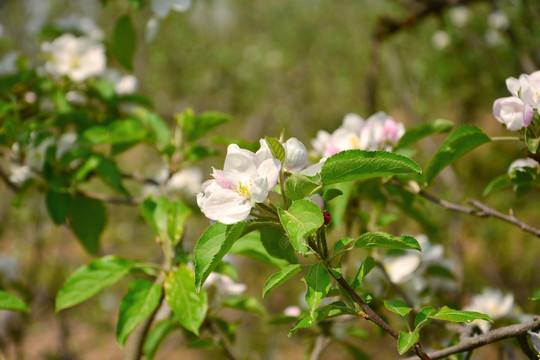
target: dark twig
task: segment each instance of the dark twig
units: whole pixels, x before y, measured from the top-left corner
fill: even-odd
[[[409,192],[409,193],[418,195],[434,203],[439,205],[448,210],[462,213],[484,218],[493,217],[509,223],[518,227],[524,231],[532,234],[540,238],[540,229],[527,224],[517,219],[513,214],[507,215],[501,213],[477,200],[471,200],[467,201],[474,207],[468,207],[446,201],[435,196],[423,190],[417,191],[406,185],[400,183],[392,179],[391,184],[399,187]]]
[[[468,338],[461,340],[458,344],[429,354],[430,358],[434,360],[444,358],[453,354],[469,351],[480,347],[506,339],[526,335],[528,331],[534,330],[540,328],[540,316],[535,316],[533,320],[520,324],[513,325],[493,330],[485,333],[481,335]],[[404,360],[412,360],[415,358],[411,357]]]

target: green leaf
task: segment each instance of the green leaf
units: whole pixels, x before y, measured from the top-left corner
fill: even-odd
[[[375,232],[371,233],[366,233],[362,235],[356,240],[354,248],[380,248],[403,249],[412,249],[421,251],[422,250],[417,240],[410,236],[404,235],[398,238],[398,237],[382,232]]]
[[[70,200],[70,195],[66,193],[57,192],[53,190],[49,189],[47,192],[45,199],[48,212],[51,218],[56,225],[60,225],[65,223],[66,217],[68,212]]]
[[[512,182],[506,174],[497,177],[493,179],[488,183],[483,192],[484,197],[488,195],[492,192],[507,187],[511,186],[514,184]]]
[[[540,146],[540,138],[535,137],[534,131],[528,128],[526,128],[525,135],[525,142],[529,151],[533,154],[536,154],[539,146]]]
[[[274,157],[279,160],[283,164],[285,160],[285,151],[283,146],[279,140],[275,138],[266,136],[265,139]]]
[[[492,141],[479,127],[472,125],[463,125],[447,137],[443,143],[436,152],[427,165],[425,173],[425,180],[427,184],[431,183],[436,176],[446,167],[456,160],[477,147],[483,144]]]
[[[182,265],[168,275],[165,282],[165,298],[181,325],[186,329],[198,335],[200,327],[206,316],[208,308],[206,293],[203,288],[198,292],[195,287],[193,274],[191,269]]]
[[[349,245],[355,241],[356,240],[348,237],[338,240],[333,246],[332,249],[333,256],[341,250]]]
[[[252,297],[246,296],[228,296],[221,300],[223,306],[238,310],[249,312],[261,316],[266,316],[266,309],[259,301]]]
[[[384,304],[387,309],[392,312],[404,318],[407,316],[407,315],[412,309],[405,304],[406,303],[401,300],[396,299],[392,300],[384,300]]]
[[[284,268],[279,272],[271,276],[266,282],[263,287],[263,297],[266,297],[267,294],[286,281],[301,271],[305,267],[298,264],[293,264]]]
[[[187,109],[184,113],[176,115],[176,121],[182,128],[184,136],[186,141],[191,142],[203,136],[211,130],[224,123],[228,122],[233,118],[230,116],[219,112],[211,111],[205,112],[195,117],[192,109]]]
[[[309,195],[311,195],[313,191],[320,186],[320,185],[313,181],[308,178],[307,176],[296,173],[287,178],[285,181],[285,193],[288,199],[293,201],[303,199]]]
[[[2,290],[0,290],[0,309],[13,311],[24,312],[30,312],[30,310],[26,304],[16,296]]]
[[[92,85],[102,99],[106,101],[110,101],[114,99],[115,95],[115,90],[114,86],[110,80],[103,78],[98,78],[93,81]]]
[[[141,108],[134,109],[132,113],[134,116],[146,130],[148,132],[152,135],[153,141],[158,145],[160,149],[164,149],[168,144],[171,137],[171,132],[168,127],[165,121],[160,117],[156,114],[145,109],[141,107]]]
[[[273,256],[269,253],[263,245],[261,241],[261,235],[256,232],[252,232],[242,237],[236,241],[229,251],[229,253],[234,254],[242,255],[268,264],[280,268],[286,267],[289,263],[287,260]]]
[[[330,289],[331,285],[331,276],[321,262],[318,262],[310,267],[308,274],[304,276],[303,280],[306,284],[307,290],[305,297],[306,302],[310,310],[312,316],[313,316],[318,305],[321,301],[327,294]]]
[[[455,310],[445,306],[433,315],[429,315],[429,318],[434,319],[446,321],[457,322],[471,322],[478,319],[485,320],[493,323],[493,321],[488,315],[477,312],[471,311]]]
[[[105,205],[100,201],[84,197],[75,197],[70,202],[68,215],[71,227],[76,236],[80,241],[88,252],[92,254],[97,254],[99,247],[99,238],[105,227],[106,221]]]
[[[128,0],[129,4],[135,8],[135,9],[139,10],[143,8],[145,3],[145,0]]]
[[[450,121],[441,119],[437,119],[437,120],[417,126],[407,130],[401,138],[398,143],[397,148],[407,147],[415,143],[421,139],[425,137],[429,136],[433,134],[446,132],[450,131],[454,127],[454,123]]]
[[[341,195],[343,195],[343,193],[341,190],[334,188],[329,188],[324,192],[323,197],[322,195],[324,201],[327,202]]]
[[[369,256],[363,260],[355,277],[351,286],[354,290],[355,289],[362,284],[363,279],[375,266],[375,261],[373,257]]]
[[[289,264],[293,264],[298,263],[296,253],[280,223],[278,224],[279,228],[275,227],[269,227],[261,228],[259,231],[261,235],[260,238],[263,246],[270,256],[274,258],[283,259]]]
[[[301,328],[308,328],[314,324],[315,320],[308,313],[308,315],[299,320],[293,329],[291,329],[288,335],[289,338],[293,335]]]
[[[162,294],[162,289],[161,284],[156,284],[144,279],[135,279],[130,285],[127,293],[122,299],[120,303],[116,333],[116,338],[119,344],[123,347],[128,337],[137,326],[143,322],[145,318],[151,315],[158,306],[160,302]]]
[[[156,324],[150,331],[145,339],[143,348],[144,354],[144,360],[152,360],[162,342],[166,337],[169,334],[175,329],[179,328],[178,321],[173,317],[167,319]]]
[[[207,157],[215,156],[219,154],[219,152],[215,150],[201,145],[196,144],[186,149],[185,154],[185,156],[186,160],[192,162],[196,162],[201,160]]]
[[[278,209],[280,220],[293,246],[299,253],[304,254],[308,253],[308,248],[305,239],[321,227],[324,223],[323,214],[317,205],[308,200],[299,200],[294,202],[288,210]]]
[[[113,256],[107,256],[94,260],[87,265],[81,267],[71,274],[61,288],[56,297],[56,312],[75,305],[91,297],[103,289],[115,283],[128,274],[134,265],[133,261]]]
[[[538,289],[535,289],[531,298],[529,298],[530,300],[535,301],[540,301],[540,288],[536,288]]]
[[[416,329],[414,331],[418,332],[425,326],[430,323],[432,319],[428,317],[433,314],[437,311],[434,307],[430,306],[426,306],[428,307],[425,307],[419,312],[415,318],[414,325]]]
[[[169,203],[169,207],[167,213],[167,229],[168,235],[174,245],[178,244],[184,232],[185,225],[191,213],[191,210],[188,205],[180,201],[174,201]]]
[[[332,218],[331,225],[338,226],[342,223],[347,213],[348,205],[350,199],[353,192],[355,183],[351,182],[347,182],[345,183],[341,183],[335,184],[326,192],[335,191],[341,192],[342,196],[340,196],[336,199],[327,203],[325,199],[325,207],[327,207]]]
[[[327,159],[322,168],[321,173],[321,180],[323,185],[339,183],[354,180],[364,179],[402,174],[412,174],[416,173],[420,174],[422,170],[413,160],[398,154],[382,151],[349,150],[338,153]]]
[[[202,235],[195,246],[194,252],[195,268],[195,285],[199,292],[205,280],[233,245],[235,241],[241,237],[246,227],[246,222],[241,222],[231,225],[227,225],[220,223],[213,223]]]
[[[398,343],[398,351],[400,355],[402,355],[406,352],[416,343],[419,338],[419,333],[415,331],[411,333],[401,331],[399,332]]]
[[[131,71],[133,70],[132,60],[136,49],[136,33],[129,14],[126,14],[118,19],[116,22],[113,34],[112,45],[112,52],[122,65],[127,69]]]

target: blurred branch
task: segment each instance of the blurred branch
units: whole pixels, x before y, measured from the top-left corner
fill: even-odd
[[[330,338],[322,334],[316,337],[314,347],[312,352],[311,353],[309,360],[317,360],[321,358],[322,353],[326,347],[330,344],[331,340]]]
[[[484,204],[477,200],[471,200],[467,201],[474,207],[468,207],[446,201],[431,194],[423,190],[417,191],[392,179],[392,184],[401,188],[412,194],[418,195],[430,201],[439,205],[448,210],[467,214],[483,218],[492,217],[502,220],[518,227],[524,231],[532,234],[540,238],[540,229],[527,224],[517,219],[511,211],[510,215],[506,215]]]
[[[482,346],[497,342],[502,340],[526,335],[528,331],[535,330],[540,328],[540,316],[535,316],[533,320],[521,324],[513,325],[489,331],[481,335],[462,339],[458,344],[445,349],[433,352],[429,355],[433,360],[437,359],[441,359],[454,354],[472,350]],[[415,358],[411,357],[404,360],[412,360]],[[535,355],[532,359],[538,359]]]
[[[162,184],[154,179],[146,177],[140,174],[135,172],[136,173],[130,174],[123,173],[122,176],[123,178],[137,181],[141,183],[159,186],[163,185]]]
[[[127,205],[134,206],[138,205],[143,202],[141,199],[131,198],[124,198],[112,197],[105,195],[97,193],[89,192],[78,192],[78,194],[89,198],[105,202],[106,203],[121,205]]]

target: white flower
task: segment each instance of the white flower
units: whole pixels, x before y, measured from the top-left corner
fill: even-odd
[[[104,40],[104,33],[102,29],[97,26],[93,20],[87,17],[81,17],[77,15],[72,15],[60,19],[55,22],[56,26],[64,31],[80,33],[94,40],[99,41]]]
[[[119,95],[131,94],[135,92],[137,88],[138,83],[137,78],[133,75],[124,75],[120,74],[117,70],[112,69],[105,71],[105,78],[109,80],[114,84],[115,92]]]
[[[45,163],[47,149],[54,144],[54,137],[47,137],[40,142],[37,146],[33,146],[29,147],[26,154],[25,161],[33,170],[42,171]]]
[[[15,51],[9,51],[0,61],[0,76],[5,75],[11,75],[17,72],[17,68],[16,63],[19,56],[19,53]]]
[[[464,6],[458,6],[451,8],[449,11],[449,16],[451,21],[454,25],[458,27],[462,27],[468,22],[470,14],[469,10]]]
[[[9,178],[10,182],[11,182],[17,185],[21,185],[22,184],[27,180],[33,177],[33,174],[31,169],[30,166],[26,165],[22,165],[14,163],[10,163],[9,167],[10,169],[10,173]]]
[[[494,320],[500,319],[512,315],[514,308],[514,299],[513,294],[510,293],[503,296],[503,293],[498,289],[484,289],[484,291],[480,294],[473,296],[471,303],[462,309],[469,311],[474,311],[489,315]],[[488,331],[491,325],[488,321],[482,320],[475,320],[473,323],[477,324],[484,332]]]
[[[540,354],[540,334],[530,331],[528,331],[528,332],[531,337],[531,342],[536,352]]]
[[[509,20],[507,16],[504,12],[499,10],[499,11],[492,12],[489,16],[488,21],[489,25],[494,28],[497,29],[504,29],[508,28],[509,24]]]
[[[166,183],[166,188],[168,192],[176,192],[181,191],[187,194],[192,195],[197,193],[201,191],[202,177],[202,171],[198,168],[192,167],[190,168],[183,169],[173,174]]]
[[[527,84],[521,87],[521,99],[527,104],[533,108],[540,108],[540,71],[537,71],[530,74],[527,78]]]
[[[307,150],[302,142],[297,139],[293,137],[289,139],[284,143],[282,144],[285,152],[285,157],[283,165],[283,170],[291,172],[298,172],[304,168],[307,163],[308,159],[308,155]],[[272,153],[266,140],[261,138],[260,143],[260,148],[257,152],[257,156],[261,159],[268,159],[273,157]]]
[[[526,88],[529,86],[529,75],[525,74],[521,74],[519,78],[520,79],[513,78],[515,77],[510,77],[506,79],[506,84],[508,89],[513,96],[518,97],[519,97],[521,92]]]
[[[514,96],[511,97],[507,97],[496,99],[493,105],[493,116],[510,131],[516,131],[528,126],[533,118],[534,113],[531,107],[519,98]]]
[[[76,82],[80,82],[90,77],[98,75],[104,72],[106,65],[105,49],[103,44],[99,43],[88,37],[76,37],[71,34],[64,34],[53,41],[43,43],[41,47],[42,51],[48,55],[48,59],[45,64],[45,70],[53,76],[57,77],[65,75]]]
[[[301,311],[300,307],[293,305],[286,307],[283,312],[284,314],[284,315],[292,317],[297,317],[300,315]]]
[[[527,168],[539,169],[540,165],[538,162],[531,158],[520,158],[522,159],[517,159],[511,163],[508,169],[507,173],[510,174],[514,172],[515,171],[523,171],[523,169],[529,167]]]
[[[223,297],[232,296],[238,296],[245,292],[248,287],[244,284],[235,282],[229,277],[220,273],[212,272],[208,277],[204,284],[204,288],[215,287],[219,296]]]
[[[150,2],[150,6],[155,15],[159,18],[164,18],[168,15],[170,11],[183,12],[187,11],[191,6],[191,0],[153,0]]]
[[[387,273],[390,279],[393,283],[398,284],[402,283],[410,279],[415,271],[419,268],[421,262],[421,258],[419,254],[409,253],[404,255],[399,256],[385,257],[382,262],[383,266]]]
[[[445,48],[449,45],[451,41],[450,36],[444,31],[440,30],[433,33],[431,41],[434,48],[435,48],[439,50],[443,50]]]
[[[379,112],[369,117],[366,121],[357,114],[350,113],[346,115],[341,126],[337,129],[331,135],[323,131],[319,131],[316,139],[312,141],[314,148],[321,156],[326,157],[330,156],[342,151],[354,149],[369,150],[382,150],[391,151],[405,132],[405,128],[403,124],[395,121],[392,117],[387,115],[383,112]]]
[[[59,159],[67,152],[76,148],[77,134],[74,132],[66,132],[60,136],[57,143],[56,152],[56,158]]]
[[[269,191],[273,189],[277,182],[281,165],[278,159],[270,158],[261,158],[257,155],[245,149],[240,149],[235,143],[228,146],[224,167],[224,170],[214,170],[213,175],[214,179],[206,181],[203,185],[203,192],[197,195],[197,202],[203,213],[210,219],[227,224],[232,224],[246,219],[255,203],[262,202],[267,198]]]

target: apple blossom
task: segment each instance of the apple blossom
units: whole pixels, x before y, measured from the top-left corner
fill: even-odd
[[[159,18],[164,18],[168,15],[170,11],[183,12],[188,10],[191,6],[191,0],[153,0],[150,2],[150,6],[155,15]]]
[[[285,152],[285,159],[283,165],[283,170],[291,172],[298,172],[304,168],[307,163],[308,159],[308,155],[307,150],[302,142],[297,139],[293,137],[287,140],[286,142],[282,144]],[[260,148],[257,152],[258,159],[268,159],[273,157],[272,153],[266,140],[261,138],[260,143]]]
[[[76,37],[71,34],[65,34],[50,42],[46,42],[42,44],[41,49],[48,57],[45,66],[45,70],[55,77],[66,75],[72,80],[76,82],[80,82],[90,77],[103,73],[105,69],[106,65],[105,49],[103,45],[88,37]]]
[[[137,78],[133,75],[121,75],[118,71],[113,69],[110,69],[105,72],[104,76],[114,84],[115,92],[119,95],[131,94],[135,92],[137,88],[137,82],[138,84]]]
[[[273,189],[277,182],[281,165],[278,159],[268,158],[264,152],[256,154],[232,144],[228,148],[223,171],[214,169],[212,176],[215,178],[202,184],[204,192],[197,194],[197,202],[201,210],[209,219],[218,221],[227,224],[232,224],[246,219],[255,204],[263,201],[267,198],[269,191]]]
[[[528,126],[533,118],[534,113],[531,107],[519,98],[514,96],[512,97],[506,97],[495,100],[493,107],[493,114],[497,120],[505,126],[509,131],[516,131]]]
[[[515,171],[523,171],[523,168],[531,168],[536,169],[540,168],[540,164],[535,160],[531,158],[524,158],[520,159],[517,159],[511,163],[507,171],[508,175],[514,172]]]
[[[514,296],[510,293],[503,296],[502,290],[497,289],[486,289],[480,294],[474,295],[470,304],[464,307],[463,309],[469,311],[474,311],[486,314],[490,316],[494,320],[500,319],[512,315],[514,308]],[[474,323],[484,332],[488,331],[491,325],[488,321],[482,320],[475,320]]]
[[[532,72],[528,77],[528,84],[522,87],[520,96],[523,101],[531,107],[537,109],[540,107],[540,71]]]
[[[212,272],[205,281],[204,286],[206,288],[214,287],[217,291],[217,295],[221,297],[234,296],[238,296],[245,292],[248,287],[244,284],[236,282],[229,277],[229,276],[214,272]]]

